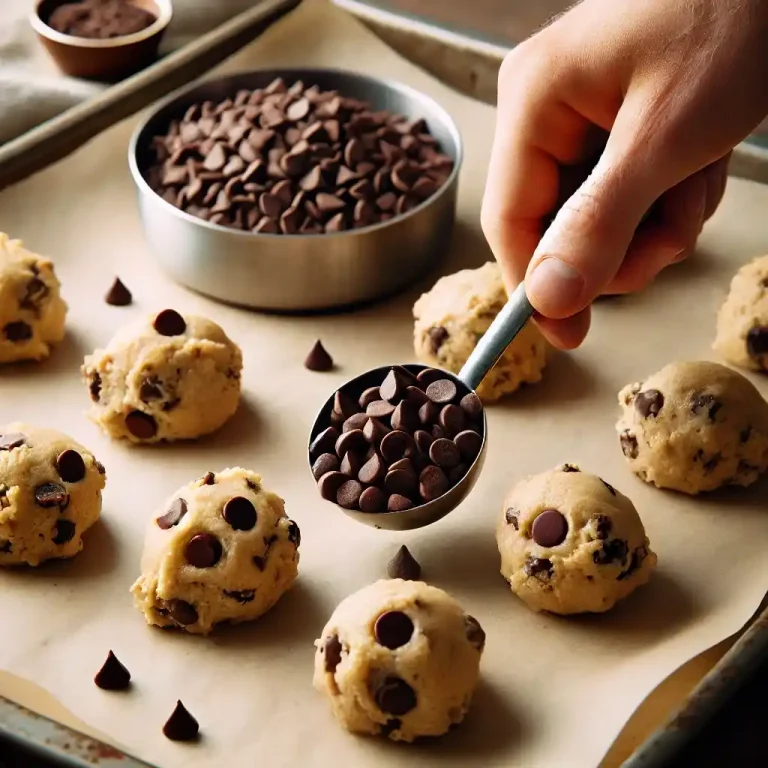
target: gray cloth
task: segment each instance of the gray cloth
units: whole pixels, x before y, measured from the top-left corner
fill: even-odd
[[[0,0],[0,145],[81,102],[102,92],[106,86],[64,76],[57,69],[40,43],[28,20],[28,15],[34,0]],[[173,51],[204,34],[234,16],[254,6],[256,0],[174,0],[174,17],[163,41],[163,52]]]

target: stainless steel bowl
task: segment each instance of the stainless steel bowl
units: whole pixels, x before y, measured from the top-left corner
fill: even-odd
[[[129,149],[129,166],[137,188],[140,214],[147,241],[163,269],[176,281],[199,292],[229,303],[277,311],[306,311],[351,305],[391,295],[422,276],[446,251],[455,216],[458,174],[463,157],[459,131],[448,113],[431,98],[407,86],[364,75],[333,69],[278,69],[242,73],[190,86],[162,101],[134,132]],[[258,234],[226,228],[189,215],[162,199],[150,187],[143,173],[151,161],[149,147],[152,137],[164,133],[172,119],[181,117],[192,103],[231,97],[239,90],[264,87],[276,77],[339,91],[342,95],[369,101],[374,109],[400,113],[411,119],[423,117],[444,151],[455,161],[453,172],[436,194],[407,213],[380,224],[335,234],[287,235]]]

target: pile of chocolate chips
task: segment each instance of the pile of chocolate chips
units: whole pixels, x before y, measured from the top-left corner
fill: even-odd
[[[436,193],[452,173],[453,160],[442,152],[423,119],[412,120],[386,111],[373,111],[368,103],[298,82],[289,86],[279,77],[263,89],[243,90],[218,103],[207,101],[191,105],[181,119],[172,121],[166,134],[152,139],[153,162],[146,172],[147,183],[166,201],[192,215],[219,225],[265,234],[308,234],[331,233],[383,222],[408,211]]]
[[[322,497],[346,508],[366,512],[403,511],[439,498],[462,479],[479,453],[483,442],[483,409],[479,398],[467,388],[463,391],[441,371],[425,368],[416,375],[398,366],[391,369],[382,383],[359,392],[340,390],[336,392],[328,425],[313,438],[309,449],[313,472]]]
[[[156,17],[148,11],[126,0],[81,0],[80,2],[66,3],[55,8],[47,20],[48,26],[63,34],[92,39],[109,39],[134,34],[148,28],[156,21]]]

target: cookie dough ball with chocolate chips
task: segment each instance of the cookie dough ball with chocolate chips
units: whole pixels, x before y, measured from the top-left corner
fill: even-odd
[[[60,342],[64,337],[67,306],[60,294],[60,283],[55,274],[52,262],[25,249],[19,240],[10,239],[5,233],[0,232],[0,363],[5,363],[26,360],[41,360],[48,357],[51,345]]]
[[[286,516],[282,498],[264,488],[260,475],[242,468],[231,468],[217,473],[209,472],[203,477],[182,487],[165,502],[148,524],[140,576],[132,588],[135,603],[149,624],[165,627],[178,627],[195,634],[207,634],[221,621],[237,623],[252,620],[269,610],[290,587],[298,574],[300,534],[298,525]]]
[[[621,448],[632,470],[642,479],[659,487],[695,494],[728,485],[749,486],[768,467],[768,406],[754,386],[742,375],[724,366],[710,362],[679,362],[668,365],[644,381],[628,385],[618,395],[623,414],[617,424]]]
[[[760,371],[768,371],[768,254],[756,259],[742,267],[733,278],[728,296],[718,313],[716,338],[713,347],[729,363],[748,369]]]
[[[599,477],[582,472],[575,465],[563,465],[556,469],[532,476],[518,483],[506,497],[497,526],[497,542],[501,558],[501,572],[515,594],[534,610],[560,614],[595,613],[605,612],[648,580],[657,560],[651,549],[640,517],[629,499]]]
[[[414,305],[414,347],[419,360],[457,374],[508,299],[497,263],[491,261],[478,269],[469,269],[441,278],[430,291],[422,295]],[[522,330],[478,387],[477,392],[481,399],[487,402],[493,401],[518,389],[522,384],[539,382],[546,363],[546,341],[533,323],[528,323]]]
[[[83,549],[82,535],[99,519],[101,509],[101,492],[105,485],[105,469],[88,450],[64,434],[50,429],[39,428],[18,421],[0,429],[0,565],[38,565],[46,560],[72,557]]]
[[[339,604],[316,643],[314,686],[329,696],[335,717],[348,731],[410,742],[421,736],[440,736],[462,721],[469,707],[478,678],[480,660],[485,642],[485,634],[477,620],[465,613],[459,603],[445,592],[422,582],[394,579],[379,581],[354,593]]]
[[[91,416],[112,438],[125,438],[135,443],[152,443],[164,440],[193,439],[217,430],[235,413],[240,398],[242,353],[218,325],[207,319],[191,315],[183,316],[174,310],[167,309],[119,330],[105,350],[99,349],[85,359],[83,374],[93,402]]]

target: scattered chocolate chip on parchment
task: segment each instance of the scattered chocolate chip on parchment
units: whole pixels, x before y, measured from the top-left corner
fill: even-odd
[[[310,351],[307,355],[304,362],[304,366],[309,370],[317,372],[326,372],[332,370],[334,366],[334,361],[323,345],[319,338],[315,343]]]
[[[75,2],[59,4],[44,21],[53,29],[63,34],[90,39],[106,39],[135,34],[151,26],[156,20],[156,16],[138,4],[127,0],[80,0]]]
[[[278,78],[264,88],[239,91],[230,98],[191,104],[182,117],[171,121],[164,135],[154,136],[150,149],[154,156],[144,172],[149,184],[164,200],[187,213],[218,225],[264,234],[311,234],[334,233],[380,223],[406,213],[437,193],[453,172],[454,160],[442,150],[423,119],[412,120],[384,110],[376,111],[367,103],[297,81],[290,86]]]
[[[402,545],[394,556],[390,561],[388,565],[387,571],[389,578],[395,579],[414,580],[419,580],[421,573],[421,568],[406,546]]]
[[[94,677],[94,681],[97,686],[104,690],[125,690],[130,686],[131,676],[128,670],[117,658],[110,649],[106,660],[101,668]]]
[[[105,302],[110,305],[115,306],[129,306],[132,302],[132,295],[130,291],[117,276],[105,297]]]
[[[169,739],[175,741],[191,741],[197,739],[199,732],[199,726],[198,722],[189,712],[179,699],[173,712],[163,727],[163,733]]]

